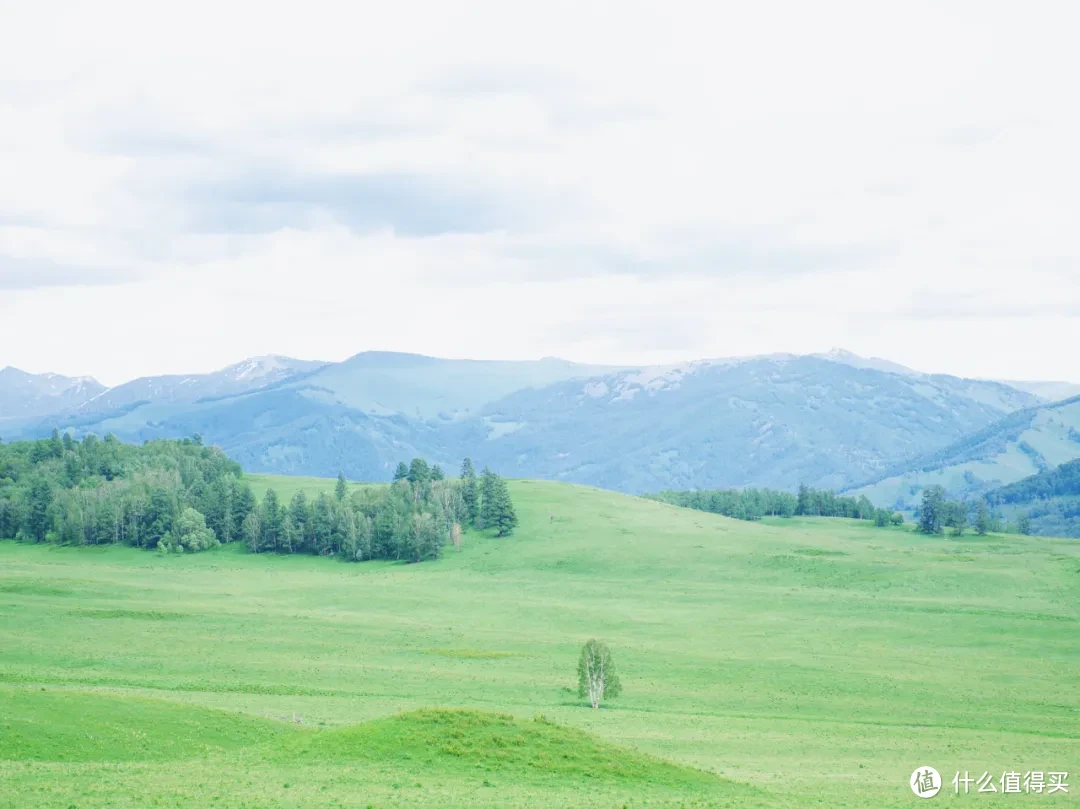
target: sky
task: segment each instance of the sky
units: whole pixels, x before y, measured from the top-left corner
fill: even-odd
[[[811,353],[837,346],[926,370],[992,378],[1080,380],[1080,106],[1075,103],[1077,5],[1069,2],[594,2],[200,2],[0,2],[0,366],[95,377],[111,385],[142,375],[211,371],[247,357],[274,353],[333,362],[365,350],[396,350],[450,357],[525,359],[553,356],[587,362],[641,364],[774,352]]]

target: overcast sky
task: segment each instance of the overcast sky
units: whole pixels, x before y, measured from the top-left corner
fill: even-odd
[[[144,374],[213,370],[248,356],[275,353],[333,361],[370,348],[476,358],[563,357],[582,361],[644,363],[778,351],[815,352],[838,346],[928,370],[975,376],[1080,380],[1080,114],[1075,83],[1080,71],[1076,3],[674,2],[339,2],[0,2],[0,366],[94,376],[111,385]]]

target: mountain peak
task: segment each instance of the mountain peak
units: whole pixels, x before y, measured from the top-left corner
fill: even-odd
[[[869,369],[909,376],[922,376],[921,373],[901,364],[877,357],[864,357],[839,347],[835,347],[825,353],[811,354],[807,356],[862,369]]]

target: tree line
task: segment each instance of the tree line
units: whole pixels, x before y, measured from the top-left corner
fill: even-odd
[[[502,537],[512,532],[518,521],[505,480],[486,468],[478,477],[470,459],[465,459],[459,479],[448,480],[440,468],[420,459],[399,466],[392,486],[365,486],[350,494],[345,477],[340,475],[333,495],[322,492],[311,498],[299,491],[286,504],[271,487],[257,500],[239,465],[216,448],[203,446],[201,438],[150,441],[141,446],[123,444],[110,435],[103,440],[91,435],[80,442],[55,430],[49,439],[0,444],[0,538],[74,545],[122,544],[168,552],[193,552],[242,539],[251,552],[307,553],[351,560],[386,559],[416,562],[438,558],[446,544],[459,545],[464,528],[491,529]]]
[[[801,485],[796,493],[778,490],[756,488],[682,491],[666,491],[645,495],[646,498],[678,506],[705,511],[744,520],[758,520],[766,516],[790,517],[797,516],[820,516],[872,520],[880,526],[902,524],[905,520],[900,513],[875,507],[865,495],[859,497],[843,496],[831,491]]]
[[[438,466],[430,467],[424,459],[415,458],[410,464],[400,463],[390,486],[365,486],[349,494],[345,477],[340,474],[332,496],[322,491],[310,500],[304,492],[296,492],[286,505],[272,487],[245,520],[241,534],[251,552],[304,553],[327,556],[336,555],[351,561],[378,559],[415,562],[438,558],[447,544],[459,547],[464,527],[495,530],[499,537],[511,533],[518,521],[505,480],[487,468],[478,477],[470,459],[465,459],[459,479],[448,479]]]
[[[942,535],[949,528],[953,536],[962,536],[969,527],[978,535],[984,536],[990,533],[1010,532],[1028,535],[1032,533],[1031,518],[1027,512],[1019,512],[1014,523],[1006,524],[993,512],[986,498],[981,498],[973,502],[947,499],[946,489],[939,485],[932,485],[924,489],[919,507],[916,511],[916,531],[930,535]]]

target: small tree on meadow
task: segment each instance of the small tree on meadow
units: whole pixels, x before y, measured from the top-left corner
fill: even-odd
[[[578,665],[579,697],[587,698],[593,709],[598,709],[604,698],[616,698],[622,691],[621,685],[610,649],[607,645],[591,638],[582,649]]]

